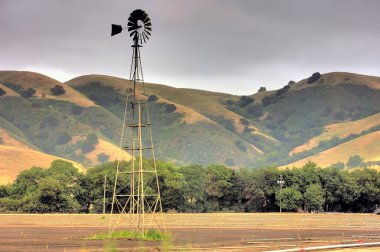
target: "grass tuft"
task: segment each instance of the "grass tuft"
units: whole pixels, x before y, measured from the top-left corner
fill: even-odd
[[[166,241],[170,240],[170,236],[169,235],[158,230],[149,230],[143,233],[137,231],[121,230],[117,230],[119,231],[115,231],[111,234],[96,234],[89,238],[95,240],[116,239],[129,239],[134,240],[153,241]]]

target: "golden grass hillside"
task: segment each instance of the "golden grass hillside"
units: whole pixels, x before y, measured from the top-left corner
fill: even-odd
[[[100,154],[105,154],[109,156],[109,161],[120,159],[118,160],[124,160],[128,161],[131,159],[131,155],[127,152],[121,149],[115,145],[100,138],[98,139],[99,143],[95,146],[95,150],[85,154],[86,159],[87,159],[91,160],[93,164],[97,164],[99,163],[98,156]]]
[[[28,148],[15,147],[13,146],[0,145],[0,184],[7,184],[13,182],[16,178],[19,173],[32,167],[36,166],[44,168],[48,168],[54,160],[61,159],[73,163],[74,166],[81,170],[82,170],[82,166],[75,162],[58,157],[50,155]]]
[[[380,130],[372,133],[365,135],[344,143],[329,149],[317,154],[300,160],[282,167],[280,168],[289,167],[301,167],[305,164],[310,161],[316,163],[322,167],[327,167],[335,163],[340,162],[346,163],[350,157],[350,156],[359,155],[364,158],[365,161],[380,161]]]
[[[21,148],[29,148],[29,146],[24,142],[17,139],[10,133],[1,127],[0,128],[0,144],[3,145],[16,147]]]
[[[324,128],[324,132],[320,135],[311,139],[307,142],[302,145],[296,147],[290,152],[290,156],[291,155],[311,149],[318,146],[321,141],[329,140],[335,137],[343,138],[347,137],[351,134],[359,134],[362,132],[372,128],[373,127],[380,125],[380,113],[378,113],[363,119],[351,122],[340,123],[334,124],[329,125]]]
[[[35,97],[36,96],[40,98],[61,100],[68,101],[75,103],[80,106],[87,107],[96,105],[93,102],[77,91],[69,86],[63,84],[56,80],[44,75],[32,72],[22,71],[0,71],[0,82],[5,83],[11,83],[16,84],[21,86],[25,89],[30,88],[34,88],[36,91]],[[52,95],[50,89],[57,85],[63,85],[66,92],[64,94],[57,96]]]

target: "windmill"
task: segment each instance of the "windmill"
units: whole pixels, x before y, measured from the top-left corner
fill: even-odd
[[[152,27],[151,20],[145,11],[138,9],[132,12],[129,17],[127,27],[123,27],[120,25],[112,24],[111,36],[118,34],[126,29],[133,40],[133,49],[130,76],[130,80],[133,84],[133,92],[127,93],[120,143],[120,147],[129,151],[132,157],[130,162],[127,166],[119,160],[117,162],[115,183],[113,188],[113,192],[109,230],[110,235],[117,228],[123,226],[127,226],[140,233],[144,236],[149,229],[154,228],[165,230],[162,215],[162,206],[156,162],[154,154],[154,150],[147,98],[143,95],[144,91],[144,83],[140,52],[143,43],[146,43],[151,35]]]

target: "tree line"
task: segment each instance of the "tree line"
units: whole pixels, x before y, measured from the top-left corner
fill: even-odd
[[[308,163],[301,168],[281,170],[277,168],[250,169],[246,168],[234,170],[221,165],[210,165],[205,167],[196,165],[183,166],[179,167],[171,163],[158,161],[157,168],[163,206],[164,211],[179,212],[215,212],[219,211],[240,212],[268,212],[279,211],[281,203],[281,211],[323,211],[346,212],[372,212],[380,202],[380,172],[373,169],[358,169],[349,171],[332,167],[323,169],[312,163]],[[70,163],[60,160],[55,160],[48,169],[36,167],[21,172],[13,183],[6,186],[0,186],[0,212],[16,212],[39,213],[61,212],[70,213],[101,213],[103,208],[103,185],[106,177],[106,211],[110,211],[115,178],[116,162],[109,162],[88,169],[86,173],[81,173]],[[128,187],[128,178],[120,180],[121,186]],[[130,162],[121,162],[121,166],[129,168]],[[281,186],[278,182],[280,174],[285,182]],[[152,161],[145,159],[145,165],[153,165]]]

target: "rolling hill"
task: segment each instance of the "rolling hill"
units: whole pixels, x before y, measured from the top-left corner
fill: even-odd
[[[347,162],[351,156],[359,155],[366,161],[380,161],[380,131],[376,131],[354,139],[341,144],[316,154],[287,165],[282,167],[301,167],[308,162],[313,162],[323,167],[327,167],[332,165],[338,162]],[[375,165],[371,167],[380,169],[380,165]]]
[[[316,161],[324,166],[347,161],[351,155],[360,155],[367,161],[380,161],[379,151],[375,145],[380,131],[380,78],[344,72],[334,72],[320,75],[316,78],[306,78],[297,82],[291,82],[278,90],[262,91],[251,95],[241,96],[200,90],[176,88],[160,84],[146,83],[142,94],[148,99],[157,159],[170,160],[179,164],[202,164],[221,163],[232,167],[299,166],[310,160]],[[132,87],[131,81],[115,77],[100,75],[88,75],[75,78],[65,83],[61,83],[51,78],[37,73],[14,71],[0,71],[0,88],[4,91],[0,98],[0,145],[4,153],[7,148],[15,148],[19,151],[26,150],[31,160],[38,160],[30,155],[45,155],[72,160],[87,166],[118,158],[130,159],[130,154],[118,148],[125,100]],[[4,169],[15,160],[9,157],[0,164],[0,169]],[[51,89],[60,85],[66,92],[56,95]],[[168,106],[175,109],[168,110]]]
[[[55,156],[46,154],[45,153],[28,148],[17,147],[4,145],[0,144],[0,158],[1,162],[0,169],[0,185],[8,184],[14,181],[19,173],[24,170],[29,169],[34,166],[45,168],[49,168],[50,164],[55,160],[59,159],[72,162],[74,166],[81,170],[83,169],[82,165],[78,163],[71,160],[64,159],[60,157]]]
[[[309,140],[302,145],[295,147],[290,153],[290,155],[294,155],[294,154],[309,150],[316,147],[323,141],[327,141],[333,139],[334,137],[341,138],[346,138],[353,134],[359,134],[365,131],[370,130],[373,128],[380,126],[380,113],[376,113],[376,114],[356,121],[333,124],[325,126],[323,133]]]

